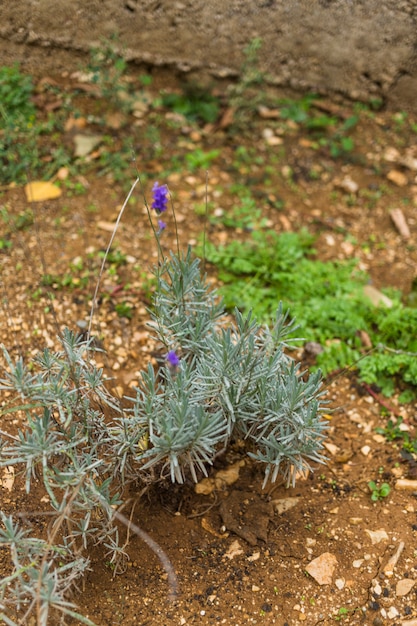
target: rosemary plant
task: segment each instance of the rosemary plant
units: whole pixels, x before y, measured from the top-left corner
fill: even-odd
[[[320,462],[325,426],[320,416],[322,399],[320,374],[313,375],[307,380],[285,351],[295,327],[279,305],[272,329],[258,324],[250,314],[245,317],[236,310],[233,322],[190,251],[162,257],[155,271],[157,282],[149,327],[160,348],[159,364],[143,370],[135,395],[121,402],[106,389],[103,373],[94,363],[94,344],[66,329],[60,338],[61,349],[55,352],[45,349],[27,366],[21,357],[15,362],[4,347],[5,366],[0,390],[17,394],[19,401],[2,409],[2,415],[18,410],[25,418],[25,427],[15,437],[0,429],[0,466],[20,465],[25,478],[26,492],[31,492],[35,478],[43,483],[55,520],[43,537],[32,537],[24,526],[1,511],[0,545],[9,548],[11,557],[10,575],[0,582],[0,619],[10,626],[35,613],[39,626],[46,626],[52,610],[76,617],[88,625],[93,622],[77,614],[66,593],[89,566],[89,546],[102,543],[107,549],[109,560],[117,567],[126,555],[117,524],[123,517],[118,511],[127,481],[142,481],[145,485],[162,477],[182,484],[188,476],[197,481],[232,440],[246,440],[248,455],[265,466],[265,483],[283,475],[288,484],[294,484],[296,474],[310,467],[310,462]],[[166,209],[167,189],[156,184],[153,207],[159,215]],[[157,238],[163,229],[160,223]]]

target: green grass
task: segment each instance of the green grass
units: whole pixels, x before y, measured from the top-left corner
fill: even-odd
[[[340,262],[323,262],[317,259],[314,249],[314,239],[307,231],[278,233],[254,231],[247,242],[233,241],[225,246],[216,247],[206,243],[205,258],[217,267],[219,279],[224,283],[222,294],[229,309],[252,310],[257,317],[265,321],[272,317],[279,301],[283,301],[299,324],[297,336],[309,341],[319,342],[324,349],[317,359],[318,364],[326,374],[355,364],[363,381],[377,385],[385,395],[391,395],[399,386],[404,392],[402,399],[409,401],[417,384],[417,338],[414,331],[417,326],[417,310],[404,306],[396,293],[392,294],[393,304],[391,309],[375,307],[364,295],[363,288],[370,278],[358,269],[355,260]],[[358,334],[360,330],[367,332],[376,350],[364,358]]]

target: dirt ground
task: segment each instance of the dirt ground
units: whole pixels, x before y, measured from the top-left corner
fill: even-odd
[[[281,626],[349,624],[417,626],[417,490],[413,482],[407,490],[403,479],[416,480],[416,464],[412,458],[404,458],[398,445],[386,441],[375,429],[386,424],[382,405],[358,383],[353,372],[325,382],[333,412],[329,414],[328,461],[288,490],[280,483],[262,488],[263,470],[251,462],[238,444],[210,472],[211,477],[233,465],[240,470],[235,482],[206,495],[197,493],[194,484],[157,486],[141,497],[131,486],[125,512],[163,548],[178,576],[178,597],[171,602],[167,577],[156,555],[137,537],[131,534],[125,571],[114,574],[106,561],[105,548],[92,548],[91,569],[73,597],[81,612],[99,625],[224,625],[273,624]],[[325,149],[317,150],[298,123],[291,123],[284,134],[265,132],[274,122],[259,114],[250,128],[230,133],[227,125],[160,127],[161,154],[152,154],[143,136],[150,113],[110,131],[116,146],[125,132],[131,133],[138,171],[147,175],[147,196],[154,180],[168,184],[176,210],[180,246],[195,243],[206,222],[194,209],[206,199],[225,212],[234,204],[233,183],[245,184],[254,191],[270,227],[278,232],[306,227],[318,236],[317,247],[321,260],[357,257],[377,288],[393,286],[409,293],[416,270],[417,186],[417,135],[396,111],[382,110],[362,116],[355,132],[354,158],[332,158]],[[79,258],[95,257],[105,246],[127,192],[109,175],[102,177],[70,174],[86,191],[79,195],[68,185],[61,198],[33,204],[34,224],[10,234],[12,247],[1,251],[3,313],[0,319],[0,340],[15,354],[31,355],[45,344],[55,345],[58,327],[80,328],[88,319],[95,279],[92,271],[90,283],[63,289],[53,285],[55,319],[40,277],[46,273],[62,277]],[[127,208],[114,245],[127,255],[127,263],[118,269],[116,278],[105,274],[94,325],[107,351],[105,366],[120,394],[130,390],[153,350],[146,327],[148,298],[145,281],[157,253],[140,191]],[[23,513],[30,525],[41,533],[48,526],[41,490],[26,496],[18,476],[10,489],[0,485],[1,508],[8,513]],[[172,159],[197,148],[222,151],[209,167],[207,182],[204,170],[174,172],[162,181],[160,173]],[[29,207],[22,186],[1,189],[0,204],[17,216]],[[245,145],[261,157],[276,151],[276,170],[265,172],[263,162],[235,165],[236,149]],[[206,234],[212,242],[225,243],[246,233],[217,223],[209,226]],[[401,414],[412,437],[415,426],[415,405],[398,406],[395,397],[388,400],[394,414]],[[354,103],[322,100],[320,108],[344,119],[352,114]],[[390,483],[391,491],[388,497],[372,503],[367,483],[371,480]],[[389,214],[400,207],[412,236],[402,236]],[[97,133],[97,125],[90,120],[91,96],[84,95],[77,104],[85,108],[86,132]],[[23,425],[14,414],[1,416],[1,429],[12,432]],[[132,320],[118,316],[115,309],[121,293],[132,308]],[[166,249],[176,247],[176,234],[171,216],[163,240]],[[72,88],[71,77],[60,74],[51,77],[64,87]],[[0,576],[7,566],[7,555],[0,552]],[[172,113],[160,110],[160,119],[172,120]],[[44,107],[49,97],[47,93],[37,102]],[[70,144],[72,129],[61,140]],[[312,569],[319,557],[320,575]],[[45,77],[40,73],[35,78],[39,86]],[[284,210],[273,208],[279,198]],[[131,183],[137,175],[132,162]],[[264,179],[273,180],[265,192]],[[152,89],[159,87],[156,74]]]

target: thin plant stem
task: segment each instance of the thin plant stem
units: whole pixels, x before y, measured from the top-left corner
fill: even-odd
[[[131,187],[122,207],[119,212],[116,222],[107,247],[103,258],[92,301],[87,336],[88,340],[90,338],[93,318],[96,306],[97,298],[102,276],[103,274],[105,265],[119,225],[125,209],[129,200],[132,195],[135,188],[138,182],[140,182],[140,178],[138,176]]]
[[[202,266],[203,272],[205,272],[206,262],[206,237],[207,233],[208,215],[208,171],[206,171],[205,182],[205,215],[203,233],[203,253]]]
[[[171,210],[173,215],[174,225],[176,238],[177,254],[179,258],[180,256],[179,240],[178,227],[178,223],[176,217],[174,206],[171,194],[169,193],[171,208]]]
[[[158,557],[168,577],[169,590],[168,599],[173,602],[178,598],[178,582],[173,565],[164,551],[157,542],[152,539],[149,534],[117,510],[113,512],[114,517],[122,523],[135,534],[141,538]]]

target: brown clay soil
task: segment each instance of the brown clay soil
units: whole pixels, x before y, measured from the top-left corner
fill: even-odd
[[[262,488],[262,469],[248,460],[238,444],[210,472],[211,477],[233,465],[240,470],[234,483],[206,495],[196,493],[194,484],[156,486],[141,497],[131,486],[124,512],[162,547],[176,570],[179,588],[176,600],[171,602],[166,575],[156,555],[136,536],[130,533],[125,569],[116,573],[107,565],[105,548],[91,548],[91,569],[72,598],[81,612],[99,625],[275,625],[386,624],[417,625],[417,501],[415,488],[400,489],[402,479],[415,480],[415,463],[403,459],[399,448],[374,431],[387,423],[378,400],[368,394],[352,374],[327,383],[330,406],[327,463],[289,489],[279,483]],[[225,212],[234,204],[233,183],[251,187],[270,226],[278,232],[306,227],[316,235],[320,259],[358,258],[377,288],[393,286],[409,293],[416,268],[417,134],[392,111],[363,112],[354,134],[355,146],[353,158],[334,159],[326,148],[316,150],[304,128],[293,122],[280,127],[278,119],[257,115],[249,127],[231,132],[226,114],[224,125],[193,126],[160,107],[158,111],[160,154],[144,131],[156,111],[145,109],[142,117],[122,119],[84,90],[76,103],[83,116],[83,134],[104,132],[89,115],[111,113],[106,129],[117,149],[123,137],[130,136],[138,170],[147,176],[146,195],[155,180],[168,184],[176,210],[180,246],[195,243],[206,222],[194,209],[208,201]],[[74,328],[88,319],[96,275],[92,270],[90,283],[64,288],[53,285],[55,320],[46,291],[41,285],[42,274],[66,275],[70,264],[90,256],[97,269],[96,254],[105,248],[126,192],[110,173],[102,176],[63,172],[64,177],[86,188],[79,196],[67,184],[60,198],[32,204],[34,224],[8,234],[13,245],[1,252],[3,313],[0,318],[0,340],[15,354],[31,355],[46,344],[56,345],[57,326]],[[107,352],[105,366],[120,394],[131,389],[154,350],[146,326],[149,299],[145,280],[157,254],[140,190],[126,209],[114,245],[127,256],[127,264],[117,269],[116,276],[104,274],[94,324]],[[27,496],[17,475],[12,487],[0,486],[1,508],[8,513],[23,513],[31,528],[43,533],[49,522],[41,488]],[[161,173],[173,159],[197,149],[222,151],[207,170],[182,170],[162,179]],[[23,187],[1,188],[0,204],[16,216],[29,208]],[[234,166],[237,147],[250,147],[256,156],[276,155],[275,169],[266,173],[262,161]],[[207,227],[210,241],[223,243],[246,234],[218,223]],[[322,98],[318,106],[343,120],[351,116],[354,104]],[[371,480],[390,483],[389,497],[372,503],[367,483]],[[414,434],[416,406],[398,406],[395,397],[388,400]],[[408,239],[401,235],[389,214],[400,207],[412,235]],[[327,578],[318,580],[305,569],[320,556],[329,568]],[[11,413],[1,416],[1,429],[12,433],[25,425]],[[51,93],[43,88],[46,76],[34,76],[39,91],[38,106],[46,107]],[[171,216],[162,242],[167,249],[176,247],[176,234]],[[118,316],[114,307],[122,298],[132,306],[132,320]],[[52,74],[46,78],[71,91],[75,78]],[[70,146],[75,129],[69,123],[61,142]],[[0,553],[0,574],[8,569],[6,551]],[[134,182],[136,171],[134,163],[126,181]],[[159,88],[156,75],[151,90]],[[351,190],[349,179],[358,185]]]

